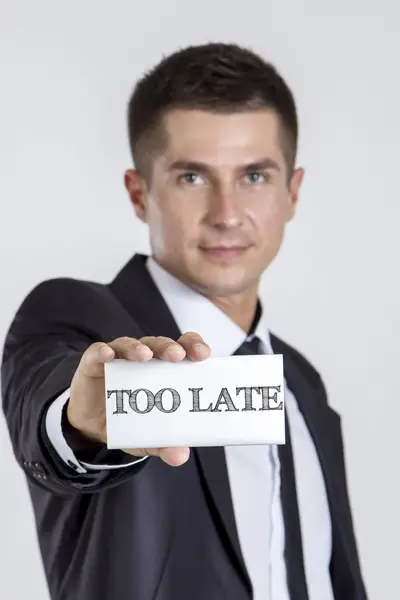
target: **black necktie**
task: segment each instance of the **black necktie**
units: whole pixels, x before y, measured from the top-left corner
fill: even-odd
[[[278,454],[280,462],[281,474],[281,497],[282,507],[285,529],[285,557],[287,572],[287,581],[291,600],[308,600],[308,595],[305,575],[299,512],[297,498],[296,484],[289,425],[285,411],[285,433],[286,443],[283,445],[278,445]],[[262,354],[260,341],[256,336],[250,341],[244,342],[234,355]]]

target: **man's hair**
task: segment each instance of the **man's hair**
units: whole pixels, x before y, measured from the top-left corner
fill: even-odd
[[[265,109],[274,111],[280,123],[280,140],[289,179],[294,169],[297,150],[298,124],[296,106],[292,93],[282,77],[271,63],[266,62],[254,52],[234,44],[211,43],[203,45],[190,46],[165,57],[138,81],[128,102],[128,130],[130,147],[135,166],[145,180],[150,182],[153,158],[164,151],[168,142],[162,121],[167,112],[173,109],[198,109],[216,113],[228,113]]]

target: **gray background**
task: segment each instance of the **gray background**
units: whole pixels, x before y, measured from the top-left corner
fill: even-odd
[[[343,417],[350,491],[363,568],[371,599],[395,598],[397,583],[400,497],[397,482],[399,317],[398,257],[400,117],[400,39],[398,35],[399,10],[397,2],[339,1],[334,2],[249,0],[239,5],[226,1],[179,2],[39,1],[0,0],[0,57],[1,65],[0,128],[0,258],[1,287],[0,336],[1,342],[17,307],[29,290],[42,280],[63,275],[108,282],[134,251],[148,251],[146,230],[135,218],[123,187],[123,170],[130,165],[125,126],[125,105],[135,79],[165,53],[190,43],[221,40],[248,44],[276,64],[295,92],[300,118],[300,147],[298,165],[306,168],[298,216],[288,229],[283,250],[264,278],[263,291],[271,329],[302,350],[322,372],[329,391],[331,404]],[[7,600],[48,599],[25,481],[14,459],[4,421],[0,418],[0,597]]]

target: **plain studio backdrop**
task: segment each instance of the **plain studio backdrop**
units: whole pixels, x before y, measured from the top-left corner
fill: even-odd
[[[305,353],[323,375],[332,406],[342,414],[350,492],[363,569],[370,597],[376,600],[397,598],[400,494],[398,490],[399,388],[398,340],[400,333],[398,277],[399,244],[400,66],[399,8],[396,0],[374,3],[360,0],[328,2],[248,0],[243,3],[213,0],[198,2],[72,1],[68,2],[0,0],[1,93],[0,98],[0,256],[1,290],[0,333],[1,342],[20,301],[43,279],[64,276],[108,282],[135,251],[148,251],[147,230],[135,217],[123,185],[123,170],[131,165],[126,134],[126,102],[136,79],[166,53],[188,44],[216,41],[232,41],[250,46],[276,65],[294,91],[299,113],[300,133],[298,164],[306,169],[297,217],[288,227],[283,249],[264,277],[262,290],[271,329]],[[3,417],[0,421],[1,466],[0,477],[0,597],[7,600],[48,599],[25,479],[14,459]]]

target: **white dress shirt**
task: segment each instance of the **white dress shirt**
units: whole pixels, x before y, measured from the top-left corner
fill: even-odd
[[[255,600],[289,600],[284,557],[284,525],[280,496],[280,467],[276,445],[259,446],[227,446],[225,450],[230,487],[242,554],[253,586]],[[332,543],[329,507],[322,473],[316,450],[293,393],[287,387],[285,381],[285,405],[290,426],[301,527],[306,578],[310,600],[334,600],[329,570]],[[246,333],[209,300],[172,276],[150,257],[146,263],[150,274],[169,308],[181,332],[194,331],[200,334],[210,347],[213,356],[230,356],[246,339]],[[46,416],[46,426],[49,438],[59,455],[68,464],[74,463],[77,472],[85,473],[89,470],[99,470],[122,467],[118,465],[93,465],[79,461],[63,437],[61,426],[62,409],[69,397],[69,388],[51,404]],[[264,309],[254,334],[261,340],[265,353],[273,353]]]

